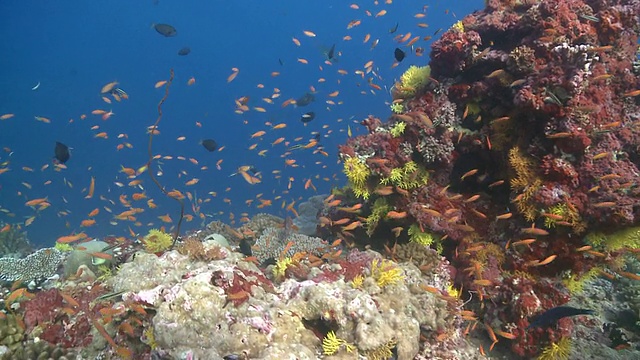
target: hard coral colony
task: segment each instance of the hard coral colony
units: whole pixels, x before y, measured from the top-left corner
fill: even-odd
[[[137,176],[147,172],[166,196],[179,202],[182,210],[174,235],[154,228],[138,240],[129,226],[130,238],[106,237],[97,251],[89,249],[88,234],[77,233],[59,238],[55,248],[42,249],[20,259],[0,258],[0,277],[4,282],[4,311],[0,313],[0,359],[69,358],[182,359],[483,359],[497,353],[500,358],[569,359],[575,346],[596,349],[606,359],[621,353],[635,357],[640,336],[637,325],[600,319],[600,313],[614,312],[640,318],[637,290],[640,285],[640,188],[636,182],[640,165],[640,63],[638,56],[640,2],[633,0],[557,0],[519,1],[487,0],[486,8],[459,20],[431,45],[430,64],[409,66],[392,88],[391,117],[385,122],[371,115],[361,123],[369,133],[352,136],[339,149],[347,186],[301,204],[282,202],[282,212],[295,214],[295,221],[266,214],[242,215],[241,226],[214,221],[199,230],[180,234],[180,223],[196,216],[206,219],[195,192],[167,191],[159,182],[151,147],[174,76],[155,85],[165,89],[156,123],[149,128],[149,163],[137,169],[121,167],[133,188],[141,186]],[[288,144],[283,163],[291,169],[303,165],[291,156],[299,150],[323,151],[318,136],[306,143],[279,138],[270,145]],[[114,216],[115,221],[134,220],[143,209],[132,207],[131,201],[146,201],[150,210],[158,206],[144,192],[119,198],[128,209]],[[249,186],[258,186],[266,176],[251,165],[240,165],[235,173]],[[127,94],[112,81],[100,91],[104,101],[119,101]],[[311,106],[318,92],[313,88],[301,98],[285,100],[282,106]],[[244,97],[235,101],[237,114],[267,111]],[[629,299],[628,312],[622,312],[607,292],[620,288]],[[395,38],[408,49],[421,39],[408,33]],[[26,206],[48,208],[48,198],[29,200]],[[326,55],[326,67],[336,64],[335,44]],[[260,210],[273,204],[261,194],[254,200]],[[280,89],[261,101],[271,105],[280,95]],[[328,94],[326,105],[336,105],[337,90]],[[98,208],[81,225],[94,226]],[[250,136],[257,142],[268,133],[262,129]],[[316,114],[308,111],[302,121],[306,127]],[[85,196],[92,199],[95,186],[93,177]],[[383,9],[367,14],[376,19],[387,15]],[[235,67],[226,82],[233,82],[241,71]],[[396,66],[407,54],[396,48]],[[285,128],[287,123],[269,124],[271,131]],[[365,20],[352,20],[346,28],[358,27]],[[317,33],[305,29],[303,36],[314,39]],[[373,63],[362,72],[362,78],[373,72]],[[158,217],[166,224],[173,222],[169,214]],[[159,24],[170,33],[178,34],[171,25]],[[309,176],[304,189],[316,189]],[[200,180],[192,177],[185,186],[195,186]],[[184,214],[187,199],[194,215]],[[106,121],[114,113],[96,112]],[[214,140],[213,145],[207,151],[221,151]],[[371,77],[368,86],[381,90]],[[296,182],[290,176],[287,191]],[[56,275],[62,264],[65,276]],[[295,47],[303,44],[294,36]]]

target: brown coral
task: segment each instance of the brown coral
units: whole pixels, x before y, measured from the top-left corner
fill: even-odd
[[[517,192],[521,192],[514,200],[519,212],[524,215],[527,221],[534,221],[537,214],[537,210],[533,202],[533,196],[542,184],[542,180],[536,175],[535,170],[536,166],[534,160],[529,157],[525,156],[519,148],[515,147],[509,151],[509,164],[514,171],[516,176],[512,176],[510,182],[512,191]]]
[[[204,245],[204,244],[196,239],[191,238],[187,238],[183,243],[179,245],[177,249],[180,254],[187,255],[190,259],[198,261],[210,261],[223,259],[226,256],[219,246],[214,246],[207,248]]]

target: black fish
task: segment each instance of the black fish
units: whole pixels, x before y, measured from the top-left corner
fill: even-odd
[[[252,256],[252,251],[250,242],[246,239],[243,238],[240,242],[239,245],[239,251],[246,256]]]
[[[329,60],[333,60],[334,59],[335,51],[335,43],[334,43],[327,54],[328,61]]]
[[[210,152],[212,152],[216,150],[217,148],[217,144],[215,140],[211,139],[206,139],[202,141],[201,144],[204,148]]]
[[[399,23],[396,23],[396,24],[393,28],[389,29],[389,33],[391,34],[396,32],[398,28]]]
[[[300,98],[296,100],[296,105],[302,107],[300,106],[305,106],[315,101],[315,97],[314,95],[310,93],[306,93],[305,95]]]
[[[301,120],[303,123],[307,123],[311,121],[315,118],[315,112],[311,111],[313,112],[308,112],[304,114],[301,116]]]
[[[394,56],[396,60],[396,61],[400,62],[404,59],[406,55],[404,51],[398,48],[396,48],[394,52]]]
[[[188,47],[184,47],[180,49],[177,54],[181,56],[185,56],[189,54],[191,51],[192,50]]]
[[[544,312],[533,317],[528,327],[528,328],[535,327],[539,327],[543,328],[548,327],[555,324],[559,320],[564,317],[580,315],[590,315],[594,314],[594,310],[585,309],[581,309],[568,306],[559,306],[550,309]]]
[[[157,32],[166,37],[172,37],[177,35],[177,31],[173,26],[166,24],[155,24],[154,27]]]
[[[65,164],[70,158],[70,154],[69,147],[66,145],[62,143],[58,142],[56,142],[55,151],[54,149],[55,154],[55,158],[59,164]]]

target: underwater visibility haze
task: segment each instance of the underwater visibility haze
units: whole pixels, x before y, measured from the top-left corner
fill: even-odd
[[[409,1],[107,1],[26,2],[10,0],[1,3],[0,146],[0,359],[535,359],[640,359],[640,188],[637,182],[640,165],[640,0]]]

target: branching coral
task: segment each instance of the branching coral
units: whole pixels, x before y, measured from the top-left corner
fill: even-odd
[[[60,251],[54,248],[45,248],[39,250],[23,259],[5,258],[0,258],[0,280],[14,281],[19,279],[26,282],[36,279],[47,278],[53,276],[56,272],[64,257]]]

